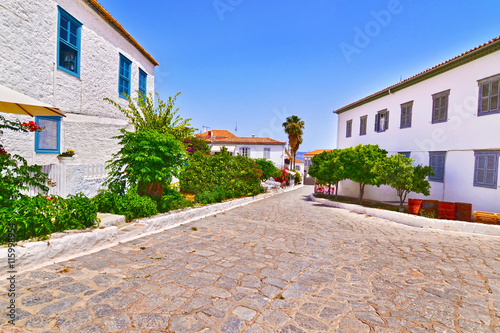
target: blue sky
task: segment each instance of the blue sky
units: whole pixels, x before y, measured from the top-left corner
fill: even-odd
[[[344,0],[144,0],[99,0],[102,4],[160,64],[155,71],[156,90],[164,100],[178,92],[182,92],[176,104],[182,117],[192,119],[192,125],[197,128],[226,129],[234,132],[236,122],[239,136],[267,136],[284,141],[288,140],[281,126],[287,115],[296,114],[305,121],[304,141],[299,151],[336,147],[337,118],[332,111],[444,61],[500,35],[500,2],[495,0],[468,1],[414,0],[380,0],[366,1]]]

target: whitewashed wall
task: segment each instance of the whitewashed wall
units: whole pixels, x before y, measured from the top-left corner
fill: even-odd
[[[154,65],[119,33],[115,30],[92,9],[81,0],[47,0],[29,1],[5,0],[0,7],[0,84],[55,106],[65,112],[67,116],[62,123],[61,152],[71,148],[76,151],[75,163],[105,163],[118,148],[117,141],[110,138],[118,134],[118,129],[126,125],[123,115],[114,107],[102,99],[108,97],[125,106],[125,100],[119,97],[118,92],[119,53],[121,53],[132,61],[131,81],[131,91],[137,91],[139,67],[147,73],[147,93],[154,93]],[[81,52],[80,79],[57,68],[57,41],[58,11],[57,4],[82,23],[81,34]],[[34,154],[34,134],[16,134],[6,131],[2,141],[9,152],[20,153],[32,163],[43,164],[57,163],[56,154]],[[22,121],[31,119],[24,116]]]
[[[235,153],[239,153],[240,149],[244,147],[250,148],[250,157],[254,159],[260,158],[264,158],[264,148],[270,148],[270,160],[274,163],[276,167],[281,168],[284,166],[284,146],[280,145],[266,145],[244,144],[232,144],[228,143],[226,144],[212,144],[213,147],[219,147],[223,146],[230,147],[236,147],[231,152]],[[216,148],[217,152],[221,148]]]
[[[500,149],[500,113],[477,117],[479,88],[477,81],[500,73],[500,51],[493,53],[394,93],[340,114],[338,118],[338,149],[360,144],[377,144],[391,153],[410,151],[417,164],[428,165],[429,159],[428,151],[447,151],[444,183],[431,182],[431,199],[473,203],[473,209],[500,212],[500,188],[492,189],[473,186],[474,166],[474,150],[493,149]],[[432,95],[450,89],[448,113],[448,122],[432,124]],[[365,198],[396,200],[395,190],[387,187],[366,189]],[[412,127],[400,129],[401,104],[413,100]],[[374,132],[374,123],[377,112],[385,109],[389,110],[389,129],[380,133]],[[359,192],[358,184],[345,180],[340,187],[340,194],[357,196]],[[359,136],[360,116],[368,115],[367,135]],[[352,137],[346,139],[346,120],[353,120]],[[411,193],[412,198],[423,197]]]

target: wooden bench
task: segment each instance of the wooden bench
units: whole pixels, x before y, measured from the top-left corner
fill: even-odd
[[[480,222],[490,224],[500,224],[500,214],[496,213],[492,213],[479,211],[474,211],[474,222]]]

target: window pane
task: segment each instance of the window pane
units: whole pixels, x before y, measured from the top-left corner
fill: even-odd
[[[499,109],[498,108],[498,95],[496,96],[491,97],[491,111]]]
[[[70,35],[70,41],[69,41],[72,45],[76,46],[77,41],[77,37],[75,35],[71,34]]]
[[[483,169],[478,169],[477,172],[477,183],[484,184],[484,175],[485,173]]]
[[[77,26],[74,24],[70,22],[70,32],[75,35],[77,34]]]
[[[58,126],[58,121],[51,120],[45,119],[38,119],[39,126],[44,127],[43,131],[38,133],[38,149],[57,150],[58,146],[58,132],[57,134]]]
[[[68,25],[69,21],[63,16],[61,16],[60,23],[61,28],[64,28],[66,30],[68,29]]]
[[[489,185],[493,185],[494,183],[494,177],[495,175],[493,170],[488,170],[486,171],[485,184]]]
[[[489,96],[489,83],[486,83],[482,84],[482,97],[486,97]]]
[[[481,103],[481,110],[482,112],[486,112],[489,111],[489,99],[487,98],[482,98]]]
[[[66,41],[67,41],[68,37],[68,33],[61,25],[60,32],[60,38]]]

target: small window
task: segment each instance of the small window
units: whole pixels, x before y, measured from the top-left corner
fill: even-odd
[[[240,155],[249,157],[250,155],[250,148],[246,147],[242,147],[241,149],[240,147]]]
[[[500,152],[498,151],[476,151],[475,154],[474,181],[474,186],[481,187],[492,188],[497,189],[498,167],[498,160]]]
[[[495,76],[495,77],[484,80],[479,81],[479,105],[478,116],[486,115],[500,112],[499,94],[500,84],[500,75]]]
[[[407,103],[401,104],[401,115],[400,128],[407,128],[411,127],[412,115],[412,111],[413,101]]]
[[[147,91],[147,74],[141,69],[139,69],[139,91],[142,95],[146,95]]]
[[[360,117],[360,129],[359,136],[366,135],[367,123],[367,115]]]
[[[127,58],[120,54],[119,77],[119,96],[126,99],[130,94],[130,88],[131,66],[131,61],[127,59]]]
[[[82,24],[72,16],[60,7],[58,7],[59,11],[58,24],[58,40],[57,51],[58,53],[57,68],[78,77],[80,76],[80,54],[81,32],[81,28]]]
[[[267,159],[271,159],[270,158],[271,149],[269,148],[264,148],[264,152],[263,157]]]
[[[296,165],[295,168],[296,171],[300,171],[301,170],[300,165]]]
[[[448,117],[447,115],[448,109],[448,102],[450,91],[451,90],[449,90],[435,94],[432,96],[433,100],[432,123],[437,123],[446,122]]]
[[[351,137],[352,135],[352,119],[347,121],[346,122],[346,137]]]
[[[41,116],[39,117],[35,117],[35,122],[44,130],[35,133],[35,153],[60,153],[60,131],[61,117],[55,117]]]
[[[408,158],[412,157],[411,156],[411,152],[398,152],[399,155],[402,155]]]
[[[375,118],[375,132],[382,132],[386,131],[389,127],[389,111],[387,110],[383,110],[378,112]]]
[[[446,152],[429,152],[429,164],[432,168],[434,172],[434,176],[430,177],[429,178],[430,181],[440,182],[444,182],[445,161],[446,156]]]

